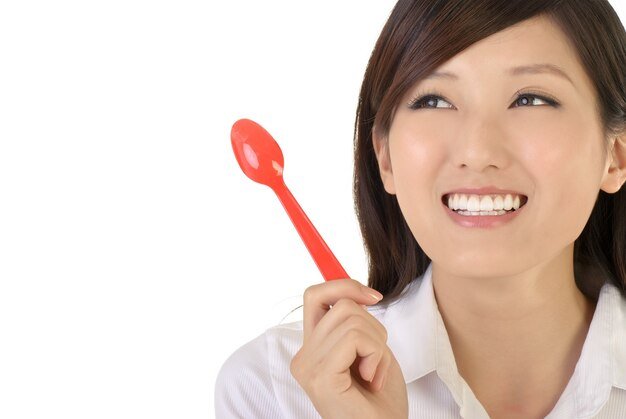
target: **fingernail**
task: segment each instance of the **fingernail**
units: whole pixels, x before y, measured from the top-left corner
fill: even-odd
[[[373,289],[368,287],[364,287],[363,290],[364,293],[369,296],[375,301],[380,301],[383,297],[383,295],[379,292]]]

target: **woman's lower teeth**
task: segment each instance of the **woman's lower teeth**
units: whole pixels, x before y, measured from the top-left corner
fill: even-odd
[[[507,210],[490,211],[470,211],[458,210],[454,212],[456,212],[461,215],[468,216],[484,216],[488,215],[492,216],[499,215],[503,215],[510,212],[515,211],[513,210],[505,211]]]

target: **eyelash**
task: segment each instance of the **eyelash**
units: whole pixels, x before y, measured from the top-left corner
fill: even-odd
[[[413,99],[409,103],[409,108],[414,110],[421,109],[440,109],[436,107],[431,107],[417,106],[425,103],[429,99],[442,99],[449,103],[443,96],[444,95],[436,91],[430,91],[432,92],[420,93]],[[523,97],[534,98],[539,99],[545,102],[550,106],[555,108],[559,108],[560,104],[556,101],[547,97],[538,94],[533,92],[524,92],[522,93],[518,93],[514,103],[516,103],[519,99]],[[546,105],[522,105],[516,107],[529,107],[544,106]]]

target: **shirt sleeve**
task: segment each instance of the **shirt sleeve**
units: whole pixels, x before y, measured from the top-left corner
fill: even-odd
[[[264,333],[238,349],[225,361],[220,370],[215,385],[215,411],[217,419],[243,418],[247,419],[262,418],[282,418],[283,416],[275,394],[269,369],[267,335]]]

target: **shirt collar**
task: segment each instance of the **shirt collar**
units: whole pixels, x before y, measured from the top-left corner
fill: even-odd
[[[626,389],[626,300],[622,295],[617,287],[610,282],[606,282],[602,287],[590,327],[572,378],[564,392],[565,396],[558,402],[565,402],[568,395],[577,401],[579,417],[592,416],[608,400],[612,387]],[[581,399],[590,403],[580,403]]]
[[[407,384],[435,370],[437,365],[436,342],[437,325],[435,313],[437,309],[431,281],[432,261],[424,274],[407,285],[399,298],[389,304],[385,310],[383,322],[387,328],[388,334],[387,342],[400,366]]]
[[[607,312],[609,309],[612,314],[612,331],[611,345],[613,364],[612,363],[613,378],[613,385],[619,388],[626,390],[626,300],[623,296],[618,288],[612,284],[604,284],[602,291],[607,294],[609,302]]]
[[[448,386],[459,406],[472,411],[481,410],[479,406],[468,406],[466,401],[471,390],[459,374],[446,330],[435,300],[432,282],[432,261],[423,275],[417,278],[407,285],[398,299],[392,302],[385,308],[382,320],[388,331],[387,342],[400,366],[407,384],[435,371]],[[553,411],[568,400],[576,401],[579,416],[584,416],[592,413],[607,401],[613,386],[626,390],[626,300],[612,283],[606,282],[601,289],[592,321],[573,376]],[[581,404],[581,400],[590,401]]]

